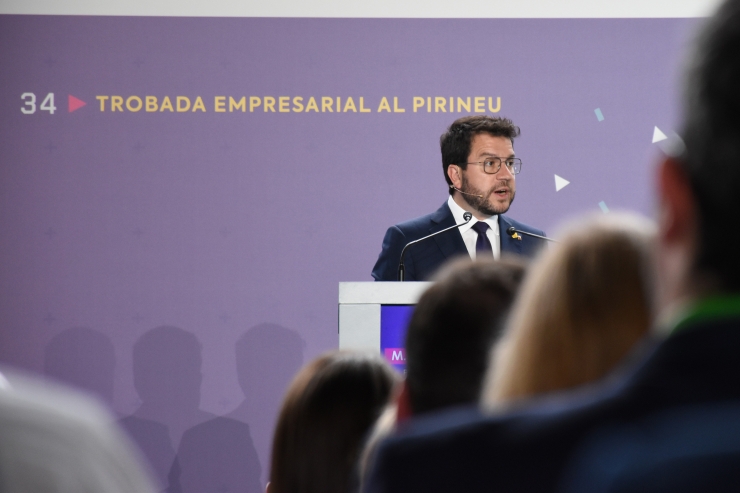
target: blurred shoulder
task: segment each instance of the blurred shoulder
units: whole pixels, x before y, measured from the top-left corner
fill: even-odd
[[[142,460],[126,435],[115,423],[115,418],[101,403],[86,394],[36,378],[14,373],[4,372],[0,374],[0,466],[6,474],[3,479],[8,491],[46,491],[50,492],[95,491],[104,493],[133,492],[145,493],[154,491],[151,480],[145,471]]]

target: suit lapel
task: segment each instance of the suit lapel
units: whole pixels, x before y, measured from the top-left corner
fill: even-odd
[[[433,238],[445,257],[448,258],[468,253],[459,230],[457,231],[451,231],[437,236]],[[446,202],[432,215],[431,219],[433,224],[429,231],[430,234],[455,225],[455,220]]]
[[[503,214],[498,215],[499,233],[501,253],[512,253],[521,255],[522,251],[522,240],[513,239],[506,231],[508,228],[514,226]]]

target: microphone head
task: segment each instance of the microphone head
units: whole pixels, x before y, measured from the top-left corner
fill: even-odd
[[[511,226],[512,227],[507,228],[506,232],[509,236],[513,236],[516,232],[516,231],[515,227]]]
[[[466,212],[463,214],[463,218],[466,222],[471,220],[472,218],[472,213],[468,212]]]

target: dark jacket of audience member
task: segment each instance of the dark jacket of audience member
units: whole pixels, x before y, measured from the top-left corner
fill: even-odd
[[[399,378],[394,370],[379,356],[347,352],[334,352],[321,357],[304,367],[293,380],[286,394],[278,419],[273,443],[269,493],[346,493],[357,488],[356,466],[364,438],[390,399],[392,391]]]
[[[485,406],[494,406],[540,394],[572,388],[598,380],[614,369],[647,333],[651,323],[652,271],[651,257],[655,228],[650,221],[633,214],[599,214],[571,225],[560,237],[560,242],[545,252],[532,267],[513,310],[503,337],[497,346],[482,399]]]
[[[740,452],[737,410],[740,399],[740,271],[740,234],[735,226],[740,208],[740,0],[727,0],[709,22],[699,41],[688,79],[682,140],[669,138],[663,149],[668,153],[657,167],[656,305],[659,315],[656,330],[666,337],[619,379],[611,379],[589,389],[532,401],[529,405],[503,415],[487,416],[471,411],[442,414],[415,422],[380,446],[366,484],[368,493],[409,492],[546,492],[550,491],[595,492],[698,492],[736,491],[740,482]]]
[[[453,406],[474,403],[478,401],[488,362],[489,349],[497,337],[524,275],[524,264],[522,260],[511,258],[498,261],[483,259],[473,261],[462,259],[449,265],[440,272],[434,283],[421,297],[410,320],[406,340],[407,393],[412,414],[416,415]]]
[[[505,317],[514,299],[525,272],[524,259],[509,257],[503,260],[479,259],[472,261],[464,258],[453,262],[438,273],[432,286],[421,297],[410,320],[405,344],[406,350],[407,377],[397,401],[388,406],[376,423],[368,439],[360,461],[360,472],[363,480],[379,443],[396,429],[396,424],[410,417],[454,406],[476,403],[479,398],[484,375],[486,371],[489,349],[498,336]]]

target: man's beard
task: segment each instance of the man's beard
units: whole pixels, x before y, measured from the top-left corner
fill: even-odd
[[[464,192],[463,197],[468,204],[482,214],[489,216],[503,214],[507,212],[514,200],[515,194],[508,183],[502,182],[498,183],[491,188],[487,193],[471,186],[463,173],[462,178],[461,191]],[[489,198],[493,195],[495,190],[501,186],[505,186],[510,189],[511,195],[511,199],[508,204],[500,206],[496,206],[489,204]]]

